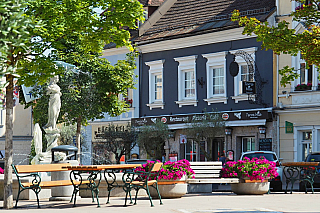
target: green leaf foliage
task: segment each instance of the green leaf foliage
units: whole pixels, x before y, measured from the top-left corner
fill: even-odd
[[[124,155],[128,157],[130,155],[130,151],[135,147],[136,143],[137,133],[133,127],[128,123],[127,126],[117,126],[113,124],[109,124],[109,126],[105,128],[103,133],[101,137],[98,141],[99,143],[103,148],[105,150],[115,155],[116,163],[119,164],[120,162],[121,157]]]
[[[139,147],[143,148],[154,160],[161,160],[162,154],[164,150],[164,147],[165,143],[169,138],[169,129],[167,124],[160,122],[162,121],[158,121],[152,125],[147,125],[139,128],[138,133],[138,138],[137,140]]]
[[[224,134],[225,126],[225,122],[222,118],[220,113],[216,112],[209,113],[205,111],[206,112],[202,115],[195,115],[189,123],[187,123],[187,128],[185,128],[184,133],[189,138],[195,141],[200,145],[201,141],[205,140],[209,141],[216,137],[220,136]],[[212,155],[205,150],[202,146],[199,146],[208,161],[212,161],[211,157]]]
[[[320,0],[310,0],[308,5],[303,5],[295,9],[290,15],[294,20],[300,22],[306,29],[301,33],[296,33],[295,29],[290,29],[291,26],[289,22],[283,21],[278,23],[277,26],[270,26],[268,22],[262,22],[255,18],[241,17],[239,11],[235,10],[232,16],[232,21],[237,21],[240,26],[244,26],[243,34],[252,35],[253,33],[257,35],[257,40],[262,42],[262,47],[266,49],[272,49],[277,54],[282,54],[280,53],[289,54],[295,56],[300,52],[301,54],[301,58],[305,60],[309,64],[320,65],[320,44],[319,40],[320,36],[320,25],[319,27],[320,19]],[[282,85],[290,83],[294,79],[299,76],[289,68],[284,68],[279,74],[284,74],[281,81]],[[305,0],[296,0],[296,2],[305,3]]]

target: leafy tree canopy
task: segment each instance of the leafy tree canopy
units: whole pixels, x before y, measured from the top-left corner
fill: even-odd
[[[169,134],[170,132],[167,124],[162,123],[161,121],[158,121],[152,125],[144,126],[139,128],[138,133],[138,138],[137,140],[139,147],[143,148],[152,158],[156,159],[161,160],[162,154],[164,150],[164,147],[165,143],[169,138]]]
[[[235,10],[232,16],[232,21],[238,21],[240,26],[244,26],[243,34],[252,35],[253,33],[257,35],[257,40],[263,42],[262,47],[266,49],[272,49],[277,54],[283,53],[295,56],[300,52],[302,57],[307,63],[307,65],[313,65],[320,66],[320,44],[319,40],[320,34],[320,0],[294,0],[297,2],[303,3],[303,5],[296,8],[297,9],[290,14],[294,21],[301,22],[306,29],[301,33],[297,33],[295,29],[291,29],[290,23],[284,20],[278,23],[277,26],[270,26],[268,22],[262,22],[255,18],[241,17],[239,11]],[[287,66],[278,72],[283,76],[280,82],[283,87],[299,76],[294,70],[295,69]],[[308,2],[308,4],[304,3]]]
[[[143,9],[141,4],[136,0],[93,0],[89,1],[85,0],[28,0],[24,16],[32,20],[33,25],[25,25],[32,39],[25,42],[27,47],[27,52],[21,53],[21,57],[20,65],[25,67],[17,72],[20,77],[20,84],[33,85],[36,83],[41,84],[45,83],[53,74],[61,73],[63,69],[55,69],[52,55],[58,54],[55,52],[65,47],[65,41],[75,37],[81,44],[82,51],[86,53],[91,52],[101,53],[104,45],[113,42],[118,46],[126,46],[133,50],[129,40],[130,36],[128,29],[133,29],[137,28],[137,20],[143,20]],[[98,15],[92,8],[99,8],[104,12]]]
[[[109,126],[105,128],[103,133],[102,134],[101,139],[99,139],[100,144],[103,148],[104,149],[114,154],[115,155],[116,163],[119,164],[120,160],[123,155],[128,156],[129,156],[131,150],[135,147],[136,143],[137,133],[133,127],[128,123],[127,126],[117,126],[113,124],[109,124]]]

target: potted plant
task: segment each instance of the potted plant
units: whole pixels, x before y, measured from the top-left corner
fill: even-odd
[[[299,84],[296,86],[295,87],[295,91],[298,91],[311,90],[312,84],[310,83],[306,83],[308,84]]]
[[[186,178],[194,178],[194,171],[191,169],[189,161],[185,159],[173,162],[169,161],[164,163],[159,175],[158,180],[159,191],[162,198],[179,198],[187,193],[187,187]],[[147,171],[155,161],[147,161],[148,162],[140,167],[136,167],[135,171]],[[157,198],[157,192],[150,186],[150,193],[152,197]],[[156,178],[151,176],[151,180]],[[161,162],[158,159],[157,162]]]
[[[231,184],[231,190],[237,194],[263,194],[268,192],[270,183],[269,184],[268,179],[274,178],[278,175],[275,163],[264,158],[254,158],[250,159],[245,157],[244,160],[240,160],[236,162],[232,161],[227,162],[222,170],[222,177],[228,177],[228,178],[232,177],[239,178],[239,184]]]

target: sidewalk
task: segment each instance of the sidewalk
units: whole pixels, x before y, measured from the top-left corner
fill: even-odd
[[[49,201],[46,199],[40,201],[41,210],[37,208],[36,201],[24,200],[19,201],[19,208],[10,210],[10,212],[32,212],[42,212],[49,213],[53,212],[84,213],[97,213],[101,212],[128,213],[126,212],[135,213],[163,213],[215,213],[219,212],[224,213],[229,212],[250,212],[248,213],[258,212],[320,212],[320,192],[316,192],[315,194],[307,194],[299,192],[293,192],[293,194],[284,194],[283,192],[260,195],[239,195],[229,192],[212,192],[214,193],[196,194],[188,194],[179,199],[163,199],[164,205],[160,205],[158,200],[153,200],[154,204],[154,207],[150,207],[150,201],[145,197],[139,197],[136,205],[129,204],[127,207],[123,207],[124,202],[124,198],[114,197],[110,198],[110,204],[105,204],[106,198],[104,197],[99,199],[102,206],[98,209],[96,203],[92,203],[90,198],[83,198],[77,201],[77,206],[73,207],[68,201]],[[3,207],[3,202],[0,200],[0,206]]]

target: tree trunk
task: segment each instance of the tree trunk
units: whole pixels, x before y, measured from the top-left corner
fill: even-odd
[[[6,79],[9,84],[6,88],[6,103],[5,101],[6,109],[6,114],[5,145],[5,158],[4,179],[4,201],[3,205],[4,209],[8,209],[13,208],[13,204],[12,183],[12,169],[11,165],[13,161],[12,159],[13,157],[13,76],[7,73],[6,78]]]
[[[77,119],[77,123],[76,138],[76,145],[78,149],[78,154],[77,159],[80,164],[81,164],[80,158],[81,150],[81,143],[80,145],[81,137],[81,124],[82,118],[80,115]]]

